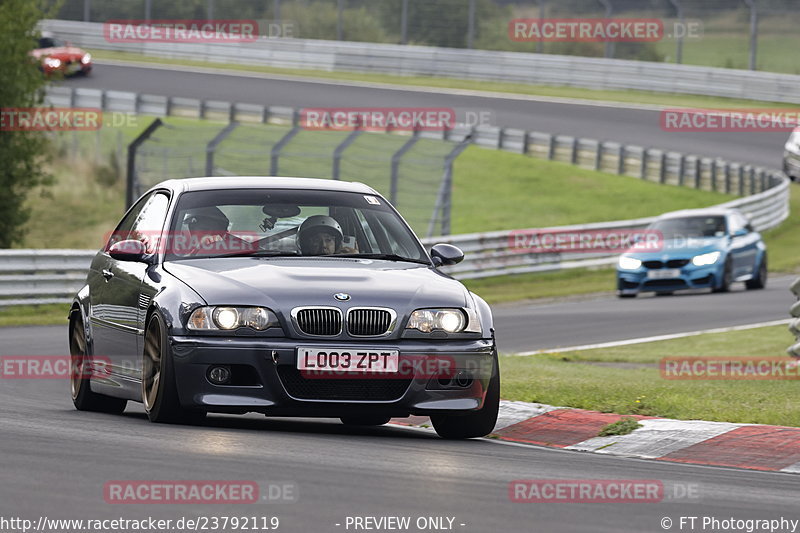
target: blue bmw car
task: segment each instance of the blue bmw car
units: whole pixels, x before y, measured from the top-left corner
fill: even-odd
[[[760,234],[754,230],[744,215],[735,209],[710,208],[678,211],[661,216],[647,229],[660,237],[658,251],[629,251],[621,255],[617,267],[617,288],[619,297],[634,297],[641,292],[654,292],[659,295],[670,294],[677,290],[709,288],[714,292],[727,292],[733,282],[744,282],[748,290],[765,288],[767,277],[767,250]]]

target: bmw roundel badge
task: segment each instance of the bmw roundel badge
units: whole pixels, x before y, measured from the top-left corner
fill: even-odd
[[[334,298],[339,301],[346,301],[350,300],[351,296],[349,294],[345,293],[338,293],[334,295]]]

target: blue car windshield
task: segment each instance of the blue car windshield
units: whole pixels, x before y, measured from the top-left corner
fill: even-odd
[[[676,218],[670,218],[656,221],[648,229],[660,232],[664,240],[671,240],[683,238],[720,237],[727,234],[725,216],[692,216],[694,217]]]
[[[374,195],[336,191],[267,189],[229,189],[186,192],[180,197],[170,225],[170,244],[167,248],[166,260],[173,260],[194,257],[216,257],[249,255],[266,257],[285,256],[334,255],[429,263],[426,253],[410,229],[383,198]]]

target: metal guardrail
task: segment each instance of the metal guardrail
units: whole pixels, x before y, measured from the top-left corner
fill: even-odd
[[[795,318],[789,323],[789,330],[796,338],[797,342],[787,349],[787,353],[793,357],[800,358],[800,278],[798,278],[791,284],[791,290],[797,299],[790,309],[790,315]]]
[[[294,39],[265,39],[247,43],[110,43],[103,37],[103,23],[56,20],[45,20],[40,26],[79,46],[91,49],[133,52],[149,56],[233,64],[260,65],[274,67],[391,74],[406,76],[428,76],[613,90],[627,89],[684,94],[691,94],[800,104],[800,76],[795,75],[637,61],[539,54],[352,42]]]
[[[0,306],[30,305],[34,304],[69,303],[86,278],[86,274],[92,259],[97,252],[93,250],[46,249],[48,250],[0,250]]]

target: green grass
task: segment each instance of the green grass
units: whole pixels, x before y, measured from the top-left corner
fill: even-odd
[[[658,363],[663,357],[690,356],[714,356],[785,357],[785,349],[795,341],[785,325],[751,330],[696,336],[687,338],[602,349],[522,357],[518,356],[501,356],[502,397],[508,400],[534,402],[631,415],[646,415],[672,418],[800,426],[800,397],[796,394],[797,381],[756,381],[668,380],[661,377]]]
[[[598,434],[599,437],[610,436],[617,436],[629,434],[642,426],[635,418],[629,416],[621,418],[621,419],[602,428]]]
[[[255,65],[239,65],[178,59],[161,58],[126,52],[98,50],[91,52],[97,60],[118,60],[157,64],[190,66],[298,77],[387,84],[411,87],[415,86],[518,94],[545,97],[567,98],[689,108],[786,107],[786,104],[765,102],[754,100],[713,97],[628,90],[599,90],[568,87],[501,82],[479,81],[462,79],[421,76],[407,76],[354,72],[334,72],[319,70],[280,68]],[[95,67],[101,69],[102,65]]]
[[[46,304],[44,305],[36,305],[16,306],[12,308],[0,308],[0,327],[25,326],[56,325],[66,325],[69,308],[69,304]]]

